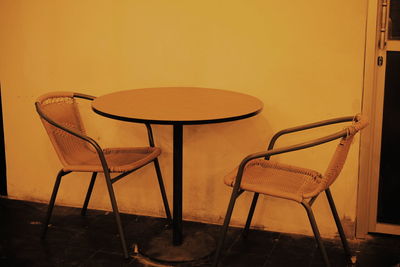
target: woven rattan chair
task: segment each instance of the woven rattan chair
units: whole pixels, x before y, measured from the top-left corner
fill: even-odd
[[[321,192],[325,192],[346,254],[346,258],[350,264],[355,262],[355,257],[352,257],[334,202],[329,188],[339,175],[346,160],[348,152],[355,134],[368,125],[367,119],[359,114],[353,117],[344,117],[327,120],[283,130],[277,133],[272,137],[267,151],[251,154],[244,158],[237,169],[236,169],[225,177],[224,181],[226,185],[233,187],[232,193],[214,259],[213,266],[217,266],[224,242],[226,234],[236,200],[244,191],[254,192],[253,199],[242,235],[246,237],[249,229],[258,198],[259,194],[263,194],[297,202],[303,206],[307,212],[316,241],[326,266],[330,266],[327,254],[321,239],[319,231],[311,208],[312,205]],[[285,164],[270,160],[271,156],[312,147],[336,140],[341,139],[324,175],[316,171],[300,167]],[[333,134],[310,141],[286,147],[278,148],[274,148],[275,143],[280,136],[287,134],[324,126],[346,122],[352,122],[349,126]]]
[[[72,172],[91,172],[92,176],[83,206],[81,214],[85,215],[97,174],[99,172],[104,173],[106,183],[121,242],[124,257],[128,258],[129,256],[116,199],[113,188],[113,183],[117,181],[136,170],[152,162],[154,163],[167,219],[171,222],[171,216],[160,169],[157,157],[161,154],[161,150],[154,146],[152,131],[150,124],[146,124],[150,146],[146,147],[110,148],[102,149],[96,141],[86,135],[79,111],[77,98],[92,101],[95,97],[82,94],[67,92],[54,92],[39,97],[35,105],[45,128],[49,136],[63,167],[58,173],[52,194],[50,200],[42,234],[42,238],[45,238],[60,183],[63,176]],[[115,177],[111,179],[110,173],[120,173]]]

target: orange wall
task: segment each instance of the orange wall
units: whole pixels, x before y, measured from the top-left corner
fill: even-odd
[[[2,86],[6,147],[9,197],[43,202],[48,200],[56,172],[60,167],[34,109],[34,102],[37,96],[48,91],[65,90],[97,95],[125,89],[164,86],[195,86],[234,90],[256,96],[264,102],[265,108],[262,114],[254,118],[232,123],[186,127],[184,131],[185,138],[184,187],[184,218],[221,224],[231,191],[223,184],[222,179],[246,154],[263,149],[272,133],[284,127],[332,117],[353,114],[361,110],[366,12],[366,1],[264,1],[227,0],[219,1],[173,1],[49,0],[1,0],[0,5],[0,78]],[[162,208],[153,169],[148,167],[115,185],[122,211],[162,217]],[[304,211],[294,203],[262,197],[254,221],[257,227],[273,230],[311,234]],[[146,143],[144,126],[113,121],[88,113],[90,119],[88,131],[104,145],[142,145]],[[355,218],[358,171],[358,144],[357,140],[341,177],[332,188],[340,214],[353,222]],[[155,126],[155,139],[164,151],[160,159],[170,200],[172,199],[172,159],[171,128],[167,126]],[[60,204],[78,206],[83,202],[85,188],[89,180],[88,175],[75,174],[63,181],[58,200]],[[307,155],[292,155],[280,160],[307,165],[323,172],[330,155],[323,148]],[[323,236],[332,236],[335,231],[324,196],[314,204]],[[101,180],[96,186],[91,208],[110,209],[104,184]],[[246,194],[240,200],[233,218],[233,224],[241,225],[251,196]]]

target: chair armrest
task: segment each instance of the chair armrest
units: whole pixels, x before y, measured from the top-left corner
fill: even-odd
[[[93,96],[79,93],[73,93],[73,97],[81,98],[84,99],[89,100],[93,100],[97,97]]]
[[[278,138],[283,135],[287,134],[301,131],[310,129],[329,125],[333,124],[346,122],[354,120],[354,116],[348,116],[344,117],[341,117],[317,122],[298,126],[285,129],[282,130],[274,134],[274,136],[272,137],[268,147],[268,150],[274,149],[273,148]]]
[[[264,158],[269,159],[270,156],[280,154],[286,153],[316,146],[325,143],[330,142],[337,139],[345,137],[348,135],[348,131],[349,130],[345,129],[335,133],[319,138],[310,141],[304,142],[289,146],[259,152],[251,154],[245,157],[241,162],[239,166],[234,186],[234,190],[239,190],[245,166],[251,160],[264,157]],[[325,125],[328,121],[323,121],[320,125],[312,126],[319,123],[305,125],[303,126],[291,128],[289,129],[297,129],[301,130],[304,127],[309,127],[305,129],[307,129]],[[349,118],[353,119],[353,117],[346,117],[346,119]],[[334,120],[329,120],[330,121]]]

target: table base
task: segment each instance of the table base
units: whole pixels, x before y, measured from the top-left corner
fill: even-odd
[[[194,232],[190,232],[184,235],[182,244],[178,246],[173,245],[171,241],[172,239],[172,231],[168,229],[164,231],[159,235],[139,245],[139,253],[152,260],[160,262],[171,263],[188,262],[201,260],[212,254],[216,249],[216,240],[210,235],[200,231]]]

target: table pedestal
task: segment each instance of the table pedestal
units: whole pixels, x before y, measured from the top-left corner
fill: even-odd
[[[172,237],[172,230],[166,230],[159,235],[139,245],[139,253],[152,260],[163,263],[176,263],[198,261],[204,259],[216,251],[216,243],[213,237],[203,231],[191,231],[183,236],[183,241],[181,245],[173,245],[171,241]]]
[[[173,224],[172,222],[173,232],[172,239],[173,245],[181,245],[183,241],[182,238],[182,196],[183,156],[183,124],[174,124],[173,127]]]
[[[182,179],[183,173],[182,169],[183,157],[183,124],[174,124],[173,127],[173,218],[172,229],[168,229],[151,239],[139,245],[139,252],[143,255],[152,260],[160,262],[173,263],[197,261],[205,258],[213,253],[216,248],[216,243],[214,238],[203,231],[196,230],[189,227],[183,232],[182,209]]]

